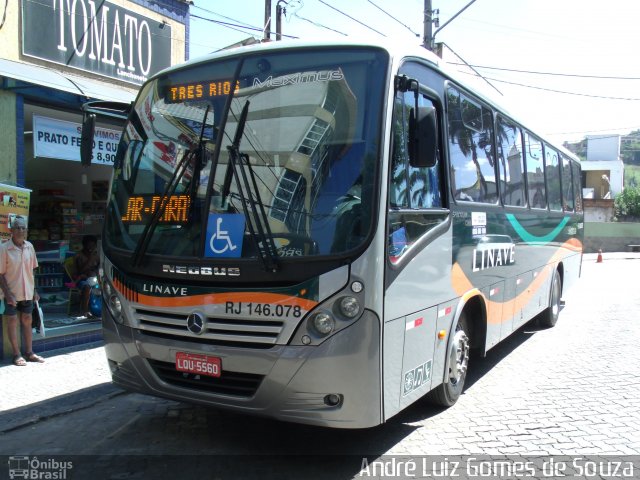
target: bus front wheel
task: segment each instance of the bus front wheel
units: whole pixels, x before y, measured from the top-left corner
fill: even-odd
[[[448,351],[448,381],[440,385],[430,392],[429,397],[432,402],[438,405],[448,407],[453,405],[459,398],[463,390],[469,362],[470,352],[469,324],[465,312],[463,312],[458,320],[455,330],[453,338]]]

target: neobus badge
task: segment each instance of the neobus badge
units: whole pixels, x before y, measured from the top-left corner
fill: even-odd
[[[186,275],[197,276],[240,276],[240,269],[237,267],[209,267],[187,266],[162,264],[162,273],[169,273]]]

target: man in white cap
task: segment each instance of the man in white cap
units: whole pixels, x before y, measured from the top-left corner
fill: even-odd
[[[34,270],[38,265],[35,251],[32,244],[26,240],[27,234],[27,224],[23,217],[18,216],[10,223],[12,238],[8,241],[0,244],[0,287],[4,293],[5,307],[4,318],[8,323],[9,340],[13,351],[13,363],[17,366],[25,366],[27,361],[41,363],[45,360],[32,351],[32,314],[34,302],[39,300],[39,296],[35,290],[34,279]],[[18,317],[20,317],[25,350],[25,357],[21,355],[18,343]]]

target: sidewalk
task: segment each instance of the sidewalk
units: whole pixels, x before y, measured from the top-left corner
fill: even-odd
[[[103,347],[101,343],[93,343],[42,353],[46,363],[29,363],[23,367],[14,366],[10,359],[0,363],[0,385],[2,385],[2,394],[0,394],[0,418],[6,411],[22,407],[87,388],[102,384],[110,384],[111,380],[109,369]]]

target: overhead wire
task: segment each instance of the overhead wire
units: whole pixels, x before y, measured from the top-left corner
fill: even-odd
[[[303,17],[296,13],[293,13],[292,16],[295,17],[312,24],[317,27],[329,30],[342,35],[344,36],[348,36],[349,35],[345,33],[319,23],[311,20],[307,18]]]
[[[473,70],[477,76],[478,76],[482,79],[500,94],[500,95],[504,95],[497,87],[487,80],[489,80],[489,79],[478,72],[472,67],[456,52],[447,44],[443,42],[442,41],[442,45],[445,46],[461,60]]]
[[[404,27],[416,36],[419,38],[420,34],[415,32],[408,26],[382,8],[371,0],[367,1],[383,13]]]
[[[577,96],[610,100],[635,101],[640,101],[640,98],[628,97],[621,97],[605,96],[573,92],[566,91],[531,85],[488,77],[481,76],[481,78],[501,83],[513,85],[528,88],[557,93]],[[460,73],[474,76],[474,73],[467,72],[460,70],[457,71]]]
[[[235,30],[246,33],[245,30],[261,32],[265,30],[258,27],[253,27],[240,25],[216,20],[205,17],[200,16],[193,14],[189,16],[196,18],[207,21]],[[283,34],[281,35],[285,37],[294,39],[298,39],[298,37],[290,35]]]
[[[231,22],[233,22],[237,24],[243,24],[248,27],[254,28],[258,28],[243,21],[228,17],[219,13],[199,6],[194,4],[193,7],[208,13],[215,15]]]
[[[367,25],[351,16],[344,12],[329,4],[326,1],[322,0],[317,0],[321,3],[334,10],[344,16],[373,31],[386,38],[385,34]]]
[[[609,76],[595,75],[589,75],[554,72],[547,72],[527,70],[512,69],[508,68],[479,65],[471,65],[463,64],[465,65],[476,68],[517,73],[552,76],[556,76],[576,78],[601,79],[610,80],[640,80],[640,77]],[[459,66],[464,65],[456,62],[446,62],[447,64]]]

